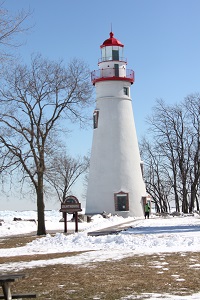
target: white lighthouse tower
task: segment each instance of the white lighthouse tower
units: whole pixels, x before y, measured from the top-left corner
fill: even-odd
[[[138,217],[143,216],[143,203],[146,195],[146,191],[142,173],[142,168],[133,114],[130,88],[134,81],[134,72],[126,68],[127,62],[123,55],[124,45],[118,40],[114,36],[113,32],[110,32],[110,37],[100,46],[101,50],[101,57],[98,62],[99,69],[92,72],[91,76],[92,82],[96,89],[96,106],[93,117],[94,122],[93,141],[92,145],[90,165],[88,186],[86,202],[86,214],[90,215],[104,212],[120,215],[124,217],[130,216],[134,216]]]

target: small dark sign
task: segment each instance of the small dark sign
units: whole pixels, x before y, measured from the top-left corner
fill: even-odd
[[[61,203],[61,207],[60,211],[63,212],[71,213],[75,212],[82,211],[81,207],[81,203],[79,203],[78,199],[74,196],[69,196],[64,200],[65,201]]]
[[[61,203],[61,207],[60,212],[64,213],[63,214],[64,220],[64,232],[67,232],[67,213],[73,213],[75,216],[75,231],[78,232],[78,212],[83,210],[81,208],[81,203],[79,203],[78,199],[74,196],[67,196],[64,201]]]

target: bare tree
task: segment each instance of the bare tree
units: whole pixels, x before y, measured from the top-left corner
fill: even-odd
[[[185,98],[185,100],[183,104],[187,112],[187,117],[189,121],[188,124],[191,141],[188,156],[189,154],[190,162],[189,167],[190,179],[190,184],[191,194],[189,206],[189,212],[193,211],[196,203],[197,210],[199,210],[198,194],[200,175],[200,95],[198,94],[192,94]]]
[[[169,199],[170,187],[171,189],[170,179],[167,168],[166,169],[165,158],[162,152],[158,152],[157,144],[150,143],[147,139],[143,138],[143,139],[140,145],[141,152],[141,156],[145,162],[144,171],[144,176],[146,187],[147,192],[153,200],[155,204],[157,212],[167,212],[170,210]]]
[[[174,108],[166,105],[163,100],[157,100],[155,107],[153,108],[153,112],[152,116],[147,119],[150,125],[151,130],[153,133],[153,138],[155,147],[159,153],[162,152],[162,153],[168,161],[168,166],[171,172],[171,182],[172,182],[171,186],[174,191],[174,198],[176,209],[176,211],[180,211],[179,202],[180,200],[178,188],[178,180],[177,175],[179,171],[178,164],[177,141],[176,136],[174,133],[174,129],[176,129],[176,119],[173,112]]]
[[[45,177],[47,181],[55,190],[57,195],[60,202],[63,202],[69,193],[71,193],[71,189],[76,182],[77,182],[78,178],[86,172],[89,166],[89,158],[87,157],[80,158],[82,157],[76,158],[76,159],[69,156],[64,152],[60,154],[58,154],[50,159],[50,162],[48,163],[49,167],[46,171],[46,175]]]
[[[1,83],[0,88],[0,135],[1,163],[2,167],[9,164],[10,170],[21,169],[23,178],[27,179],[31,182],[35,189],[37,197],[38,225],[37,235],[41,235],[46,234],[44,212],[44,177],[46,166],[46,162],[52,151],[54,136],[59,135],[65,125],[67,120],[77,121],[81,123],[86,121],[85,109],[91,102],[91,95],[92,89],[89,78],[90,73],[86,64],[82,61],[75,59],[65,68],[61,62],[57,63],[44,59],[39,55],[32,57],[31,67],[20,65],[4,74],[4,79]]]
[[[30,28],[24,26],[25,20],[29,17],[31,13],[28,11],[29,12],[22,11],[13,16],[3,7],[4,2],[1,2],[0,5],[0,63],[4,62],[11,58],[12,56],[10,50],[14,48],[18,47],[22,44],[16,39],[18,38],[20,33],[25,32]]]
[[[158,100],[156,105],[154,108],[152,116],[148,118],[148,122],[153,133],[154,152],[150,158],[150,162],[154,159],[154,173],[155,171],[155,161],[158,162],[158,174],[153,174],[154,179],[164,175],[165,188],[167,187],[169,193],[171,185],[171,196],[174,196],[176,211],[180,212],[180,202],[182,207],[182,212],[187,213],[188,211],[192,212],[194,208],[194,203],[196,198],[197,207],[199,207],[197,199],[199,185],[200,167],[200,116],[200,99],[199,95],[191,95],[186,98],[184,103],[168,106],[162,100]],[[158,182],[156,182],[156,186],[158,189]]]

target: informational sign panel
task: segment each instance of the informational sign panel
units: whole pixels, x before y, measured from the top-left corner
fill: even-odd
[[[63,212],[64,222],[64,232],[67,232],[67,213],[71,213],[75,215],[75,231],[78,232],[78,212],[82,211],[81,206],[81,205],[78,200],[75,196],[67,196],[64,201],[61,203],[61,207],[60,212]]]
[[[74,196],[69,196],[64,200],[65,201],[61,203],[61,207],[60,211],[63,212],[72,213],[82,211],[81,207],[81,203],[79,203],[78,199]]]

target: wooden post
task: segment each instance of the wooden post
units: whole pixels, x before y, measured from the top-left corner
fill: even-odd
[[[64,231],[66,234],[67,230],[67,213],[73,213],[73,215],[75,218],[75,232],[78,232],[78,211],[82,211],[81,206],[81,205],[76,197],[71,195],[71,196],[66,197],[64,201],[61,203],[61,207],[60,212],[63,212],[64,224]]]
[[[67,213],[66,212],[62,213],[64,214],[64,232],[67,233]]]
[[[78,232],[78,212],[75,212],[75,232]]]

